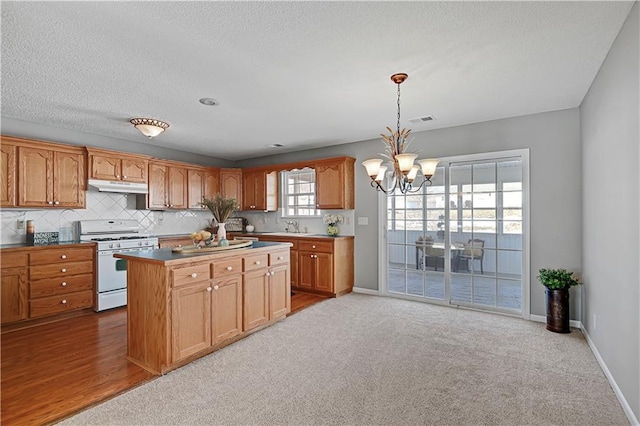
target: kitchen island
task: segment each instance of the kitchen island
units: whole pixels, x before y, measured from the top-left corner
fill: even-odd
[[[127,260],[127,299],[128,307],[127,332],[127,356],[131,361],[156,374],[162,374],[238,340],[285,317],[290,311],[290,243],[254,242],[252,246],[221,251],[205,251],[194,253],[177,253],[168,248],[142,252],[126,252],[113,255]]]

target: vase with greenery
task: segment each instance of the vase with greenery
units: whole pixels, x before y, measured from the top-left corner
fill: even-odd
[[[219,194],[212,199],[209,199],[203,196],[203,201],[201,204],[209,209],[218,225],[218,244],[220,245],[222,241],[226,241],[226,234],[225,223],[232,214],[239,209],[239,204],[235,198],[225,198]]]
[[[554,332],[563,333],[570,333],[569,291],[570,287],[581,284],[579,280],[573,273],[563,269],[540,269],[538,277],[539,281],[546,287],[547,309],[547,329]]]

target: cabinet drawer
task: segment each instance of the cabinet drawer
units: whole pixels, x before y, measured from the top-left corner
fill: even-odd
[[[34,265],[49,264],[57,262],[73,262],[85,260],[93,260],[95,249],[92,245],[85,247],[52,248],[50,248],[35,250],[30,253],[30,265]]]
[[[32,266],[30,268],[30,279],[34,280],[53,277],[66,277],[74,275],[87,274],[93,274],[93,260],[85,260],[87,261],[69,262],[61,262],[52,264]]]
[[[238,258],[228,258],[230,259],[225,259],[212,263],[212,274],[214,278],[217,278],[228,275],[240,274],[242,271],[242,259]]]
[[[210,279],[209,266],[208,262],[203,264],[202,264],[181,268],[177,268],[172,270],[172,281],[174,287],[205,281]]]
[[[299,242],[299,251],[312,251],[332,253],[333,251],[333,241],[316,240],[312,241],[307,240]]]
[[[265,268],[268,266],[268,254],[259,254],[252,256],[247,256],[243,258],[244,264],[244,272],[250,271],[258,269]]]
[[[27,252],[1,252],[1,264],[2,268],[23,267],[27,265]]]
[[[282,251],[283,252],[271,253],[269,255],[269,265],[272,266],[284,264],[286,264],[290,262],[290,253],[291,252],[287,251],[286,252]]]
[[[93,274],[84,274],[82,275],[76,275],[68,277],[52,278],[47,278],[30,282],[30,298],[34,299],[37,298],[76,292],[86,290],[93,290]]]
[[[73,310],[92,307],[93,305],[93,292],[89,290],[62,295],[41,298],[30,301],[30,317],[33,318],[60,313]]]

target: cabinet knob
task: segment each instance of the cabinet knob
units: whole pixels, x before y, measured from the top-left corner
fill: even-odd
[[[312,248],[315,249],[316,247],[316,245],[313,245]]]
[[[67,283],[66,282],[62,282],[61,285],[62,287],[66,287],[67,285]]]
[[[198,274],[196,273],[192,273],[191,276],[193,278],[197,278]]]
[[[67,256],[63,254],[62,256],[61,254],[61,258],[63,259],[66,259],[67,257]]]
[[[63,304],[67,304],[67,300],[65,299],[64,299],[60,302]]]
[[[278,260],[282,260],[285,258],[282,256],[278,256],[277,258]]]
[[[226,269],[228,271],[230,271],[234,268],[231,266],[227,266]]]
[[[53,205],[53,202],[52,201],[48,201],[48,205]]]
[[[266,272],[265,276],[269,277],[271,274],[270,272]]]
[[[55,205],[59,205],[60,204],[59,201],[55,201],[54,203]]]
[[[218,290],[219,288],[218,284],[217,286],[216,284],[214,287],[214,290]]]
[[[127,176],[123,176],[123,179],[127,179]]]
[[[119,179],[120,177],[120,175],[116,175],[116,178]]]
[[[207,287],[206,291],[207,289],[207,292],[211,292],[212,291],[212,287]]]
[[[65,273],[63,272],[67,272],[67,269],[66,268],[62,268],[61,271],[61,272]]]
[[[259,261],[255,261],[256,266],[257,265],[260,265],[261,263],[261,261],[257,260]]]

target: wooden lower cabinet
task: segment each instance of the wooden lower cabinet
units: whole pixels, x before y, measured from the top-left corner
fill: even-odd
[[[172,290],[172,336],[173,360],[177,361],[187,357],[211,346],[211,324],[212,308],[211,297],[212,289],[209,282],[203,282]]]
[[[0,288],[1,292],[0,296],[1,322],[3,324],[23,320],[28,318],[27,279],[27,254],[22,251],[17,253],[2,253],[2,263]]]
[[[193,247],[193,240],[185,235],[186,236],[168,237],[159,237],[159,248],[172,248],[180,246],[185,247]]]
[[[304,251],[299,251],[300,269],[300,280],[298,284],[299,288],[328,292],[333,292],[333,255],[329,253],[312,252]]]
[[[214,345],[241,334],[243,330],[242,323],[242,319],[243,305],[242,276],[238,275],[215,280],[213,281],[212,303],[212,342]]]
[[[267,269],[265,268],[246,273],[245,272],[243,289],[244,295],[244,317],[243,322],[245,330],[249,330],[269,322],[269,278]]]
[[[201,253],[190,256],[184,253],[175,254],[168,250],[158,250],[158,258],[151,258],[131,252],[116,253],[115,257],[127,259],[128,301],[128,358],[139,365],[154,373],[164,373],[239,339],[285,316],[290,310],[289,244]]]

